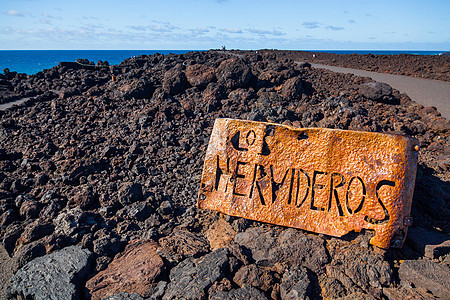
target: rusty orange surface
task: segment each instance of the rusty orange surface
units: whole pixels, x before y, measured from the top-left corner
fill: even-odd
[[[375,235],[370,242],[379,248],[402,247],[411,220],[410,213],[418,159],[417,140],[409,137],[398,135],[319,128],[298,128],[270,123],[225,119],[216,119],[206,154],[198,201],[199,208],[215,210],[230,215],[340,237],[351,231],[359,232],[363,229],[375,230]]]

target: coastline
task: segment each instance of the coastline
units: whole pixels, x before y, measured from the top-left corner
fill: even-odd
[[[442,51],[391,51],[343,50],[338,51],[328,50],[291,50],[269,50],[273,53],[277,53],[281,59],[289,57],[295,60],[306,60],[310,62],[373,71],[449,81],[446,76],[438,76],[443,71],[436,68],[447,69],[448,76],[449,62],[445,55],[436,55]],[[209,50],[0,50],[0,71],[6,68],[16,72],[31,75],[56,66],[62,61],[74,61],[79,58],[84,58],[96,62],[100,60],[107,61],[112,65],[118,64],[129,57],[143,55],[152,55],[156,53],[167,55],[171,53],[176,54],[184,54],[190,52],[207,51]],[[267,51],[263,49],[248,51],[253,53]],[[411,71],[410,62],[417,68]],[[230,50],[230,52],[247,52],[239,50]]]
[[[232,52],[241,54],[248,53],[273,53],[279,60],[288,59],[313,63],[340,67],[357,69],[375,72],[409,76],[420,78],[446,81],[450,81],[450,56],[446,55],[419,55],[405,54],[391,55],[357,54],[336,54],[321,52],[295,51],[282,50],[272,51],[268,50],[248,51],[242,51],[238,50]]]
[[[303,60],[299,63],[277,52],[265,53],[207,51],[173,55],[150,55],[129,58],[117,65],[98,68],[89,64],[66,63],[32,76],[7,73],[2,80],[2,96],[30,97],[30,101],[0,112],[0,235],[3,239],[0,249],[0,269],[4,269],[0,282],[0,299],[7,290],[10,296],[43,295],[43,284],[53,292],[68,295],[53,298],[84,298],[103,299],[109,297],[172,299],[182,297],[194,299],[217,298],[279,299],[288,282],[303,282],[302,293],[312,299],[339,298],[383,299],[391,296],[417,298],[444,296],[447,287],[449,259],[448,238],[450,231],[447,189],[450,178],[450,161],[447,145],[450,134],[450,123],[435,108],[419,105],[396,89],[368,78],[318,69]],[[369,244],[374,232],[368,230],[335,237],[228,216],[196,207],[203,165],[214,122],[218,117],[276,123],[301,128],[317,127],[408,135],[418,139],[419,160],[414,193],[408,220],[408,234],[402,231],[397,238],[406,240],[403,249],[382,249]],[[315,205],[325,208],[315,212],[339,215],[338,202],[329,202],[331,209],[324,211],[331,194],[342,200],[351,183],[333,185],[333,173],[317,178]],[[275,169],[275,176],[270,178],[286,192],[289,188],[289,173]],[[359,217],[369,216],[375,220],[383,216],[362,206]],[[383,163],[382,154],[376,162],[366,162],[374,173]],[[365,201],[378,201],[373,196]],[[314,197],[309,193],[308,205]],[[307,165],[310,174],[315,168]],[[384,210],[397,209],[387,205]],[[226,172],[226,162],[220,169]]]

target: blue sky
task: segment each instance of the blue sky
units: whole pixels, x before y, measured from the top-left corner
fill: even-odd
[[[157,49],[186,50],[218,48],[225,44],[227,48],[252,49],[271,48],[305,50],[319,49],[386,50],[441,50],[450,51],[450,0],[398,0],[373,0],[369,1],[321,0],[316,1],[274,0],[157,0],[108,0],[0,0],[0,49]]]

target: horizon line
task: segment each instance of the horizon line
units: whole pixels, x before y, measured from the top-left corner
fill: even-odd
[[[328,49],[279,49],[271,48],[249,49],[245,49],[233,48],[231,49],[226,49],[226,51],[260,51],[264,50],[273,51],[304,51],[308,52],[315,51],[407,51],[438,52],[449,52],[450,50],[434,49],[436,50],[410,49]],[[0,49],[0,51],[206,51],[217,50],[224,51],[218,48],[212,48],[210,49]]]

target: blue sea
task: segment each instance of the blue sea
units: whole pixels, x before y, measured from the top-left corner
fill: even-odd
[[[183,54],[194,50],[0,50],[0,72],[1,74],[6,67],[11,71],[15,71],[19,73],[25,73],[29,75],[34,74],[45,69],[49,69],[58,65],[62,61],[74,62],[79,58],[87,59],[95,63],[99,60],[108,61],[110,65],[118,64],[124,60],[133,56],[146,55],[152,55],[156,53],[167,55],[171,53],[176,54]]]
[[[186,53],[194,50],[0,50],[0,73],[7,67],[11,71],[15,71],[19,73],[25,73],[29,75],[34,74],[45,69],[49,69],[57,65],[62,61],[75,61],[79,58],[87,59],[95,63],[99,60],[108,61],[110,65],[118,64],[124,60],[133,56],[146,55],[151,55],[157,53],[166,55],[171,53],[178,54]],[[307,50],[313,52],[321,52],[341,54],[384,54],[395,55],[405,53],[419,55],[438,55],[445,51],[383,51],[375,50],[371,51],[365,50]]]

